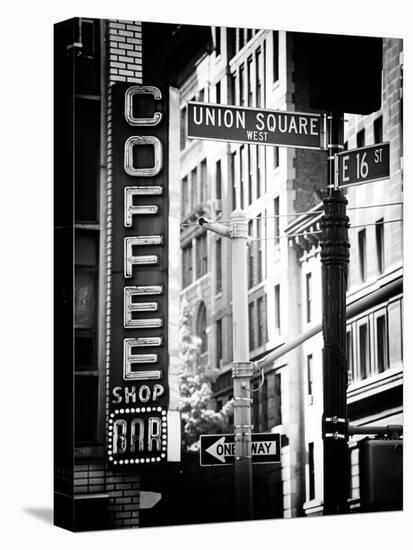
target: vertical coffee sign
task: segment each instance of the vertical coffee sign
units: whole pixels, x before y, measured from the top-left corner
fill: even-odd
[[[168,322],[168,202],[167,198],[168,180],[168,93],[166,88],[118,83],[112,87],[112,154],[108,157],[112,168],[111,215],[111,279],[109,393],[109,412],[107,428],[107,450],[109,463],[113,466],[120,466],[162,462],[167,458],[168,359],[167,326]]]

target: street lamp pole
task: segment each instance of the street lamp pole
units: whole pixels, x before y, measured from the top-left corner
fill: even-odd
[[[233,381],[234,415],[235,469],[235,480],[236,516],[238,520],[248,520],[253,519],[253,494],[252,471],[251,443],[252,435],[251,412],[251,393],[250,382],[255,370],[254,365],[249,359],[248,301],[247,261],[248,235],[248,225],[245,212],[241,210],[236,210],[231,213],[231,229],[218,222],[213,222],[203,217],[198,220],[199,225],[203,226],[208,230],[231,239],[232,267],[232,310],[233,332],[233,362],[232,375]]]
[[[232,371],[233,381],[234,405],[235,471],[235,483],[237,510],[237,519],[252,519],[253,514],[252,493],[251,426],[251,402],[250,381],[254,371],[253,365],[249,360],[248,300],[247,261],[248,225],[244,210],[236,210],[231,213],[232,273],[232,305],[233,327],[233,367]]]
[[[341,113],[330,112],[327,116],[328,186],[329,192],[324,201],[325,212],[321,222],[322,233],[321,250],[322,276],[322,297],[323,319],[322,327],[324,343],[323,354],[323,391],[324,409],[322,421],[322,430],[324,449],[324,515],[348,513],[348,482],[349,478],[347,396],[348,373],[346,347],[346,295],[349,255],[349,246],[348,235],[349,219],[346,215],[347,201],[337,184],[336,164],[336,155],[343,149],[343,117]]]

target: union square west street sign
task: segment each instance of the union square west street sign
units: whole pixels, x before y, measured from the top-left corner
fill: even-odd
[[[201,466],[213,466],[235,464],[235,449],[234,434],[215,434],[213,435],[201,435],[200,462]],[[252,433],[251,454],[253,463],[275,463],[280,462],[280,454],[281,450],[280,439],[280,434],[272,433]]]
[[[324,149],[323,142],[324,135],[322,131],[321,115],[316,113],[305,113],[281,111],[223,105],[209,104],[197,102],[188,102],[188,116],[187,120],[188,138],[258,144],[313,149]]]

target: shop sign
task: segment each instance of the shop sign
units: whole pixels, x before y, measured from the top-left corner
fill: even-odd
[[[108,326],[108,339],[110,347],[110,357],[107,388],[109,410],[107,426],[107,458],[112,467],[164,462],[167,457],[168,360],[167,328],[168,324],[168,203],[167,197],[168,181],[168,88],[117,83],[112,89],[110,104],[112,108],[112,134],[109,138],[109,170],[112,184],[108,196],[111,206],[112,217],[108,221],[108,249],[110,253],[110,322]]]

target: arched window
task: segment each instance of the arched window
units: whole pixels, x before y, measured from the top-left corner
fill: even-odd
[[[208,348],[207,345],[207,334],[206,330],[207,326],[207,319],[206,308],[204,302],[201,302],[198,310],[196,327],[196,331],[197,335],[201,340],[201,354],[206,353]]]

